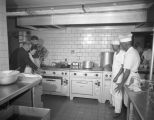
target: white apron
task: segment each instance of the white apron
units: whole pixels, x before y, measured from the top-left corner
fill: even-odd
[[[136,88],[140,87],[136,85],[138,85],[138,82],[135,78],[133,82],[131,79],[132,77],[139,78],[139,74],[137,73],[139,65],[140,65],[140,57],[138,51],[132,47],[130,47],[127,51],[125,55],[124,65],[124,69],[126,69],[130,70],[130,74],[126,82],[125,81],[125,85],[131,85],[128,87],[130,87],[134,88],[134,86],[136,86],[135,89]],[[128,103],[128,97],[125,92],[124,90],[124,103],[126,107]]]
[[[130,74],[125,84],[125,85],[129,85],[129,87],[132,83],[132,82],[136,84],[136,86],[137,86],[140,88],[140,86],[137,85],[140,85],[137,83],[140,81],[131,81],[132,76],[133,77],[140,78],[139,74],[134,72],[130,72]],[[124,92],[124,103],[126,107],[128,104],[128,97],[125,91]],[[134,80],[135,80],[135,79],[134,78]]]
[[[120,92],[115,92],[115,87],[116,89],[117,85],[116,83],[117,83],[121,83],[123,76],[123,74],[121,74],[118,79],[117,81],[115,84],[113,81],[111,84],[111,90],[112,100],[112,104],[115,108],[115,113],[121,113],[122,103],[122,91]]]
[[[122,59],[121,56],[123,57],[123,55],[125,54],[121,53],[119,54],[121,55],[116,55],[116,52],[114,55],[114,59],[112,69],[112,78],[110,91],[112,100],[112,104],[115,108],[115,113],[119,113],[121,112],[122,102],[122,92],[115,92],[115,87],[116,89],[117,85],[116,83],[121,83],[123,76],[123,74],[121,74],[118,78],[117,82],[115,83],[114,84],[113,80],[116,76],[121,68],[123,62],[123,58]]]
[[[24,73],[31,74],[32,72],[32,68],[28,66],[27,65],[24,71]]]

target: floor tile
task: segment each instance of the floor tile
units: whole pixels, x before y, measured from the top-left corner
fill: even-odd
[[[63,96],[47,95],[43,95],[42,98],[43,103],[45,108],[50,108],[51,110],[51,120],[114,120],[112,117],[114,112],[113,109],[110,108],[108,104],[106,104],[98,103],[98,101],[93,99],[81,98],[74,98],[71,102],[68,97]],[[114,119],[117,120],[125,120],[126,114],[123,114],[120,119]],[[127,111],[123,112],[126,113],[126,112]]]

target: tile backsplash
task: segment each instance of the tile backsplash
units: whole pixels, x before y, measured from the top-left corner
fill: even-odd
[[[8,43],[7,32],[6,13],[6,0],[0,0],[0,70],[4,70],[9,69],[9,65],[8,52]]]
[[[100,52],[111,51],[112,51],[111,42],[115,40],[118,40],[118,35],[131,33],[133,30],[133,28],[128,27],[124,27],[120,28],[118,27],[114,29],[104,29],[104,27],[66,27],[68,28],[56,29],[46,30],[36,31],[32,31],[32,35],[36,35],[41,39],[44,41],[44,46],[48,49],[49,53],[49,54],[45,61],[46,64],[50,64],[52,62],[57,62],[64,61],[66,57],[68,61],[68,63],[75,62],[81,62],[85,60],[90,60],[96,63],[97,66],[101,65],[100,64]]]

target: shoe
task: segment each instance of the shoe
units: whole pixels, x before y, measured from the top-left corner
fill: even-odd
[[[119,113],[114,113],[113,118],[119,118],[121,114]]]

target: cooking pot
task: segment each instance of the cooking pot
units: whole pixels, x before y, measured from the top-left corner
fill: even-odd
[[[114,52],[101,52],[100,56],[101,54],[100,58],[101,56],[100,63],[100,68],[101,66],[104,70],[111,71],[112,64],[113,62],[113,58]]]
[[[83,68],[88,69],[90,69],[94,67],[94,63],[91,61],[83,61]]]

